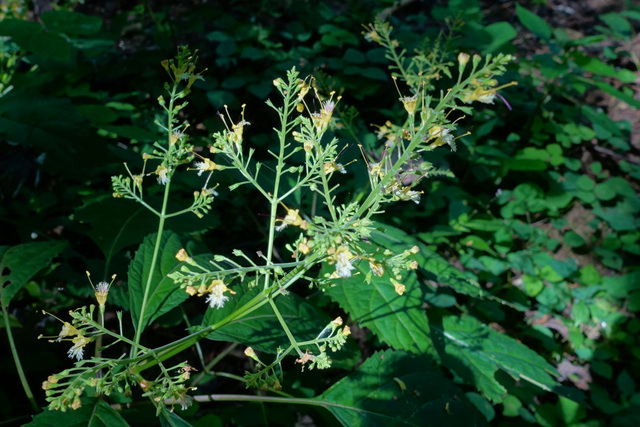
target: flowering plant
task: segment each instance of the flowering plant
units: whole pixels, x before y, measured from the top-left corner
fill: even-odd
[[[157,98],[167,120],[156,122],[166,137],[142,154],[142,171],[136,174],[125,164],[127,174],[112,177],[113,197],[134,200],[158,217],[158,231],[145,239],[129,268],[130,311],[135,333],[127,338],[122,312],[118,312],[119,330],[114,332],[103,325],[110,284],[101,282],[94,289],[101,316],[96,321],[94,305],[73,311],[54,341],[71,340],[70,357],[77,359],[75,367],[51,376],[43,383],[50,409],[80,409],[87,387],[104,396],[119,392],[128,398],[136,385],[164,417],[169,417],[166,407],[188,408],[193,402],[196,382],[189,383],[194,366],[170,361],[205,338],[242,343],[253,368],[237,380],[263,391],[280,392],[284,378],[282,365],[291,355],[302,370],[327,369],[348,344],[352,329],[339,317],[332,320],[318,316],[315,308],[293,296],[292,291],[303,283],[332,295],[333,290],[348,286],[354,279],[379,288],[381,293],[398,302],[415,291],[412,277],[420,266],[419,246],[383,246],[374,243],[384,226],[374,220],[391,202],[421,202],[420,180],[443,173],[424,157],[440,145],[455,149],[455,140],[463,135],[450,116],[453,112],[472,114],[471,102],[492,103],[498,91],[496,76],[502,75],[512,58],[509,54],[483,58],[462,53],[457,57],[457,78],[446,92],[433,95],[430,70],[451,75],[452,64],[436,57],[429,68],[419,56],[406,61],[403,52],[397,54],[389,25],[379,21],[368,27],[367,38],[385,46],[397,72],[392,77],[411,92],[399,97],[406,114],[403,121],[378,127],[382,147],[360,147],[366,167],[368,186],[354,197],[340,193],[339,176],[358,166],[338,163],[343,147],[333,132],[341,97],[332,92],[325,96],[312,76],[303,79],[295,68],[272,82],[282,100],[266,102],[277,115],[275,134],[279,149],[269,152],[270,162],[254,161],[255,150],[245,141],[248,125],[243,104],[237,123],[227,109],[220,116],[225,129],[213,134],[208,153],[202,154],[189,142],[188,123],[179,119],[193,85],[204,77],[197,69],[197,57],[183,46],[175,59],[161,63],[170,78],[165,85],[166,95]],[[237,248],[229,255],[200,253],[164,226],[167,219],[192,213],[201,218],[214,208],[218,193],[248,185],[267,205],[266,245],[253,256]],[[207,297],[201,306],[204,315],[199,326],[192,326],[184,337],[156,349],[143,346],[143,335],[158,317],[181,305],[188,297]],[[192,174],[202,181],[189,207],[171,212],[169,206],[171,187],[178,174]],[[163,194],[160,208],[147,201],[149,175],[154,175]],[[195,395],[195,400],[267,400],[261,396]],[[331,389],[322,401],[297,399],[296,403],[321,404],[340,417],[341,409],[331,403]],[[240,178],[227,189],[217,186],[218,177],[229,172]],[[128,347],[128,352],[112,358],[102,356],[115,344]],[[84,350],[95,341],[96,355],[86,358]],[[271,397],[272,401],[294,401],[286,396]],[[396,377],[398,386],[404,392],[407,382]],[[281,255],[283,247],[292,259],[286,262]],[[216,375],[203,361],[203,371]],[[153,171],[145,174],[147,163],[153,164]],[[264,180],[265,168],[274,173]]]

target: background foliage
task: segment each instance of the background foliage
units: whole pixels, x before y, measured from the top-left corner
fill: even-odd
[[[208,137],[223,126],[216,114],[226,104],[232,112],[247,104],[247,140],[262,152],[272,147],[272,118],[263,101],[274,95],[272,80],[292,67],[316,77],[320,87],[341,92],[336,134],[350,143],[340,159],[344,164],[359,157],[358,142],[368,149],[379,146],[374,125],[404,115],[392,84],[384,49],[363,39],[363,27],[381,13],[387,14],[397,38],[410,54],[419,49],[455,63],[456,53],[513,53],[519,58],[505,76],[519,84],[501,91],[509,105],[498,102],[459,122],[470,134],[458,140],[458,151],[437,150],[429,160],[454,174],[421,182],[422,203],[390,207],[370,243],[389,248],[419,247],[419,270],[404,279],[408,291],[401,298],[386,286],[364,283],[359,275],[325,292],[303,291],[281,302],[302,332],[315,330],[340,314],[353,329],[353,341],[335,357],[335,369],[326,374],[289,367],[282,387],[289,395],[325,403],[329,411],[312,406],[235,401],[197,404],[185,411],[164,414],[159,423],[205,425],[289,425],[311,419],[317,425],[382,425],[435,423],[512,425],[515,420],[546,425],[630,425],[640,418],[639,376],[640,236],[638,97],[638,36],[640,8],[622,1],[598,12],[574,6],[584,20],[558,20],[558,8],[543,2],[481,2],[474,0],[394,3],[372,0],[343,2],[271,1],[192,2],[51,4],[51,11],[15,2],[2,3],[0,90],[0,195],[2,300],[28,379],[43,407],[45,395],[37,387],[47,376],[70,365],[64,349],[35,339],[41,333],[52,336],[58,325],[41,316],[41,310],[59,314],[92,301],[84,272],[135,279],[155,224],[136,204],[111,198],[110,175],[122,173],[122,162],[141,170],[140,153],[158,137],[156,101],[165,77],[159,62],[175,55],[178,44],[198,49],[205,80],[196,82],[183,118],[189,120],[195,146],[206,147]],[[222,253],[259,248],[267,238],[262,228],[265,209],[243,186],[232,193],[223,192],[203,220],[169,220],[166,250],[172,256],[182,245],[204,254],[207,247]],[[271,351],[281,337],[268,318],[225,330],[180,358],[218,362],[214,370],[242,376],[250,367],[238,344],[259,333],[256,350]],[[156,346],[183,336],[186,328],[213,321],[197,302],[186,301],[182,308],[148,315]],[[2,352],[0,414],[11,423],[24,424],[34,412],[21,390],[11,353]],[[117,413],[104,401],[95,404],[97,419],[105,425],[138,424],[153,414],[154,408],[138,399]],[[239,381],[202,371],[197,394],[250,394]],[[340,184],[343,195],[356,194],[366,180],[366,166],[359,160]],[[74,413],[45,412],[35,417],[33,424],[83,423],[85,407]],[[120,279],[111,290],[108,303],[128,311],[132,284]],[[176,206],[190,206],[192,181],[177,181]],[[451,82],[443,72],[432,83],[444,91]],[[110,398],[109,404],[132,402],[123,395]]]

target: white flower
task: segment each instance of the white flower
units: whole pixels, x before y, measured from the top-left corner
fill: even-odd
[[[179,398],[177,399],[177,403],[180,404],[181,408],[183,411],[187,409],[191,406],[194,399],[189,395],[186,394],[186,391],[185,394],[181,394]]]
[[[230,289],[226,286],[222,280],[213,280],[211,284],[208,289],[209,295],[206,301],[211,308],[222,308],[225,302],[229,300],[228,296],[223,293],[228,292],[232,294],[236,293]]]
[[[485,91],[477,97],[477,100],[482,103],[493,104],[496,94],[494,91]]]
[[[229,297],[220,292],[216,292],[215,290],[211,292],[206,301],[212,309],[213,308],[218,308],[218,309],[223,307],[225,302],[229,300]]]
[[[79,335],[71,341],[75,344],[68,351],[68,355],[71,359],[75,358],[79,361],[83,359],[84,347],[92,340],[89,338],[87,338],[81,335]]]
[[[169,179],[168,175],[169,169],[162,165],[160,165],[157,169],[155,173],[159,176],[157,176],[158,183],[162,185],[166,185],[168,183]]]
[[[350,260],[354,257],[346,246],[340,246],[337,250],[335,255],[336,263],[336,271],[337,275],[343,278],[349,278],[351,275],[351,270],[355,269]]]
[[[198,176],[201,176],[203,172],[207,170],[207,163],[203,162],[196,162],[194,166],[195,166],[196,170],[198,170]]]
[[[432,129],[432,136],[438,139],[440,139],[449,145],[453,142],[453,135],[451,134],[449,129],[437,126],[433,128]]]

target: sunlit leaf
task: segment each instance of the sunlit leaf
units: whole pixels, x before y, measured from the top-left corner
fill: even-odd
[[[441,355],[444,364],[467,383],[474,385],[490,399],[496,402],[501,402],[506,393],[506,389],[497,379],[495,375],[500,369],[516,379],[527,381],[547,391],[552,391],[559,385],[552,376],[557,374],[555,368],[546,362],[543,358],[523,344],[508,336],[494,330],[470,316],[448,316],[443,318],[441,326],[431,325],[434,334],[440,336],[444,345],[444,351]]]

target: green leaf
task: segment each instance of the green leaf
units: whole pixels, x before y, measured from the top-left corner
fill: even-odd
[[[491,36],[492,40],[485,48],[485,52],[495,52],[497,51],[512,40],[517,36],[517,32],[513,26],[507,22],[503,21],[484,26],[484,30]]]
[[[2,274],[0,281],[0,287],[1,303],[4,307],[8,307],[13,298],[27,283],[34,275],[49,264],[53,258],[61,252],[67,245],[67,241],[52,241],[48,242],[28,243],[11,247],[5,250],[0,261],[0,274]]]
[[[60,411],[52,411],[47,409],[43,412],[33,417],[32,421],[26,425],[33,427],[49,427],[54,426],[77,427],[84,427],[88,426],[97,427],[128,427],[129,425],[124,418],[105,401],[100,398],[96,399],[90,398],[83,398],[81,407],[77,410],[64,412]]]
[[[564,240],[567,245],[573,248],[581,247],[582,246],[586,243],[584,239],[580,235],[573,231],[568,231],[564,236]]]
[[[444,364],[452,370],[456,375],[467,383],[474,385],[490,399],[495,402],[501,402],[506,392],[504,386],[496,380],[495,373],[499,370],[505,371],[517,380],[524,380],[536,385],[546,391],[552,391],[558,384],[550,374],[557,375],[555,368],[546,362],[543,358],[523,344],[511,338],[492,329],[470,316],[448,316],[442,319],[442,326],[437,326],[431,321],[431,328],[434,333],[440,335],[444,344],[444,355],[440,347],[438,349]]]
[[[137,126],[131,125],[102,125],[100,128],[104,130],[115,134],[121,137],[134,140],[148,142],[152,142],[158,140],[158,134],[151,132],[146,129]]]
[[[619,276],[606,276],[601,279],[604,287],[611,296],[618,298],[624,298],[628,296],[631,291],[640,290],[640,271],[637,270],[627,274]]]
[[[530,276],[525,274],[522,279],[523,286],[526,294],[531,297],[536,297],[544,288],[544,284],[542,280],[538,277]]]
[[[576,51],[574,54],[574,59],[579,66],[585,71],[592,73],[616,78],[625,83],[630,83],[635,81],[636,77],[634,73],[629,70],[623,69],[619,70],[612,66],[602,62],[596,58],[588,56]]]
[[[206,337],[212,340],[238,342],[264,352],[275,353],[277,347],[286,347],[289,341],[278,320],[270,304],[264,304],[244,317],[231,322]],[[295,338],[300,341],[315,339],[332,319],[298,296],[293,293],[279,296],[273,300]],[[262,290],[258,285],[250,289],[245,283],[240,286],[233,286],[232,289],[238,293],[230,296],[230,300],[226,302],[221,309],[207,308],[201,326],[208,326],[218,323],[260,294]],[[201,306],[206,307],[203,300]]]
[[[74,36],[81,35],[88,35],[93,34],[99,31],[102,25],[102,21],[99,17],[85,15],[79,12],[59,10],[51,10],[41,14],[40,17],[48,30]]]
[[[521,401],[516,397],[512,395],[507,395],[503,402],[503,415],[506,417],[516,417],[520,415],[520,411],[522,407]]]
[[[133,201],[128,200],[116,199],[110,196],[106,196],[89,201],[81,207],[76,209],[75,214],[78,221],[90,227],[87,233],[103,252],[107,259],[112,258],[120,250],[139,243],[149,234],[154,232],[157,228],[155,221],[157,217],[149,211]],[[217,220],[214,215],[210,214],[199,220],[184,221],[181,216],[171,218],[165,222],[166,229],[181,233],[199,232],[213,226]],[[149,196],[144,200],[153,206],[162,204],[161,199]],[[170,202],[169,207],[173,208]],[[180,207],[175,207],[176,211]],[[117,215],[112,214],[117,211]]]
[[[636,220],[632,214],[624,212],[618,209],[603,207],[605,208],[597,207],[593,211],[594,214],[608,222],[612,229],[616,231],[632,231],[636,229]]]
[[[617,89],[613,86],[607,83],[595,81],[589,81],[603,91],[612,96],[624,102],[630,106],[636,108],[640,108],[640,102],[631,94]]]
[[[581,190],[586,191],[590,191],[594,189],[595,185],[593,181],[589,176],[585,175],[581,175],[577,180],[576,183],[577,187]]]
[[[397,351],[388,350],[376,353],[366,360],[356,372],[338,382],[314,400],[330,411],[344,426],[360,427],[424,426],[426,420],[433,426],[458,425],[486,425],[484,418],[468,401],[460,389],[431,365],[429,359]]]
[[[321,39],[322,44],[329,46],[341,46],[347,44],[358,45],[359,39],[352,33],[342,28],[336,26],[332,24],[322,24],[318,29],[318,33],[323,35]]]
[[[178,235],[172,232],[168,231],[163,233],[159,243],[159,251],[155,268],[151,272],[151,264],[157,235],[153,234],[146,237],[140,246],[133,260],[129,265],[128,280],[131,312],[133,323],[137,327],[142,310],[144,292],[149,276],[151,277],[147,294],[147,300],[142,325],[143,330],[154,320],[177,306],[188,298],[188,294],[177,286],[167,275],[178,268],[180,263],[174,256],[183,246]]]
[[[69,41],[57,33],[51,32],[46,32],[42,26],[34,22],[14,19],[0,21],[0,36],[8,36],[23,49],[34,53],[44,58],[60,62],[69,63],[75,59],[75,50]]]
[[[402,282],[407,289],[402,296],[397,294],[388,277],[373,276],[370,284],[365,283],[364,278],[369,271],[368,264],[363,262],[356,265],[357,273],[348,279],[340,279],[335,286],[326,290],[326,294],[339,304],[346,311],[362,326],[369,328],[384,342],[393,348],[418,353],[428,352],[431,348],[431,341],[429,335],[429,326],[422,306],[423,302],[423,295],[416,276],[412,271]]]
[[[518,4],[516,4],[516,10],[518,18],[523,25],[532,32],[539,37],[545,40],[549,40],[551,36],[552,31],[549,25],[541,18]]]
[[[475,235],[469,235],[460,241],[465,246],[470,247],[493,254],[493,255],[497,255],[496,253],[485,240],[479,236]]]
[[[160,414],[159,419],[161,427],[191,427],[191,424],[182,418],[178,415],[172,410],[167,409],[167,407],[163,407]]]

